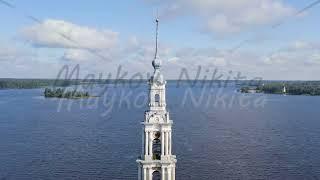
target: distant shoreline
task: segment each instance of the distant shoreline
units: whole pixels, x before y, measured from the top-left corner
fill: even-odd
[[[243,86],[238,90],[242,93],[262,93],[266,94],[293,95],[315,96],[320,96],[320,83],[318,82],[310,82],[304,81],[306,82],[290,82],[282,83],[278,82],[268,83],[263,83],[259,85],[255,86]]]
[[[26,79],[4,78],[0,78],[0,90],[19,89],[34,89],[50,87],[66,87],[74,85],[81,85],[86,86],[84,85],[111,84],[122,84],[139,83],[143,84],[149,81],[146,79],[91,79],[87,80],[83,79],[67,80],[43,79]],[[189,83],[192,85],[197,85],[207,83],[222,83],[220,84],[226,83],[228,84],[235,83],[235,85],[245,87],[243,86],[248,86],[252,87],[253,86],[257,87],[260,84],[265,83],[265,84],[285,82],[289,84],[309,84],[320,85],[320,81],[309,80],[311,81],[290,81],[268,80],[259,81],[241,80],[237,81],[233,80],[225,81],[227,80],[191,80],[185,79],[183,80],[167,80],[168,83],[173,83],[173,82],[185,84]]]

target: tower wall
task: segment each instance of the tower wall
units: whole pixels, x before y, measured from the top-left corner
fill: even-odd
[[[172,154],[172,126],[173,122],[170,118],[169,113],[166,109],[166,83],[160,71],[161,66],[161,62],[157,55],[157,43],[156,48],[155,58],[152,63],[154,68],[154,72],[153,76],[149,79],[149,108],[145,113],[145,117],[143,122],[141,123],[143,127],[142,130],[142,152],[141,157],[137,160],[138,166],[138,180],[153,180],[153,177],[161,178],[158,180],[175,180],[176,156]],[[158,31],[158,20],[156,20],[157,26]]]

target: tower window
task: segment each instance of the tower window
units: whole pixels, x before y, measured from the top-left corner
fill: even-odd
[[[155,101],[158,105],[160,102],[160,95],[159,94],[155,94]]]
[[[161,135],[161,133],[157,131],[154,135],[155,139],[159,139]]]
[[[161,158],[161,142],[159,138],[160,138],[160,132],[156,132],[154,135],[155,139],[153,141],[153,148],[152,146],[153,152],[153,159],[156,160],[160,160]]]
[[[161,173],[158,171],[154,171],[152,174],[152,180],[161,180]]]

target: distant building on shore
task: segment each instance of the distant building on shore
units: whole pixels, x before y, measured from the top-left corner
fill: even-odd
[[[283,94],[286,94],[287,92],[285,84],[283,86]]]

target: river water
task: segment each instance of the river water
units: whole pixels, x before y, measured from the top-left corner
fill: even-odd
[[[178,180],[246,179],[276,179],[283,180],[320,179],[320,97],[249,94],[241,94],[236,91],[237,87],[233,85],[224,88],[200,86],[191,87],[187,85],[178,86],[174,83],[169,83],[167,87],[167,108],[174,122],[173,133],[173,150],[178,159],[176,174]],[[104,91],[102,86],[96,86],[89,90],[91,94],[100,95],[100,97],[80,100],[45,99],[42,95],[44,89],[18,90],[0,90],[0,179],[89,179],[126,180],[137,179],[137,167],[136,160],[141,151],[141,126],[146,108],[146,98],[148,87],[144,85],[137,86],[109,85]]]

